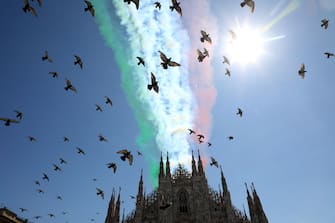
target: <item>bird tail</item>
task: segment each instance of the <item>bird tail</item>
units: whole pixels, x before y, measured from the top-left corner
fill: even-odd
[[[151,90],[153,86],[154,85],[149,85],[147,86],[148,90]]]
[[[243,2],[239,5],[242,7],[244,7],[246,3],[244,2]]]
[[[201,42],[204,42],[204,38],[202,36],[200,39]]]

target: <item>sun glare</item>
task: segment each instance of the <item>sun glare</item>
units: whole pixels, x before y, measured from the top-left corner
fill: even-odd
[[[259,30],[251,28],[247,26],[245,26],[237,29],[233,31],[233,30],[230,31],[230,35],[228,39],[227,50],[228,55],[232,62],[237,62],[242,65],[246,65],[252,63],[256,63],[260,59],[260,55],[264,53],[264,40],[261,36]]]

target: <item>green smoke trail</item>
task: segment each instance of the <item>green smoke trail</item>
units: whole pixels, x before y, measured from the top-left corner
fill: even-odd
[[[92,2],[95,8],[96,14],[96,21],[98,24],[100,33],[104,38],[108,46],[112,49],[115,56],[115,60],[119,67],[121,72],[121,84],[123,89],[126,93],[127,99],[135,114],[135,118],[138,124],[140,130],[140,134],[137,138],[136,142],[142,151],[149,147],[153,144],[154,132],[154,127],[150,123],[145,114],[141,104],[136,98],[135,91],[132,91],[135,87],[131,78],[131,68],[128,63],[130,57],[129,48],[123,40],[124,38],[123,34],[120,33],[120,26],[116,22],[110,15],[108,11],[108,6],[106,0],[93,0]],[[149,153],[153,155],[149,156],[150,155],[145,156],[146,161],[149,163],[151,184],[155,187],[157,187],[158,181],[157,182],[158,168],[158,162],[156,159],[157,154]]]

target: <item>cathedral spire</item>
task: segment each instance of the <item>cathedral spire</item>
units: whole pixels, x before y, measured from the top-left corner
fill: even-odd
[[[198,149],[198,175],[200,176],[204,175],[203,167],[202,162],[200,155],[200,153]]]
[[[166,177],[171,177],[170,166],[168,154],[168,153],[167,151],[167,155],[166,168]]]
[[[137,196],[136,205],[141,205],[143,198],[143,169],[141,169],[141,174],[138,186],[138,192]]]
[[[115,209],[114,211],[115,203],[115,192],[114,187],[112,193],[111,198],[109,204],[108,210],[107,213],[105,220],[105,223],[112,223],[112,222],[115,212],[114,213]]]
[[[196,176],[197,174],[196,163],[194,159],[193,150],[192,151],[192,176]]]
[[[124,223],[125,221],[125,214],[124,216],[125,212],[125,208],[123,208],[123,211],[121,223]]]
[[[164,178],[164,173],[163,162],[162,153],[161,151],[160,163],[160,167],[159,178]]]
[[[260,199],[257,193],[253,183],[252,184],[252,189],[254,205],[258,219],[260,223],[268,223],[268,221],[263,209]]]
[[[121,204],[120,197],[121,187],[119,187],[119,191],[118,196],[116,203],[115,212],[115,223],[119,223],[120,219],[120,202]]]
[[[245,184],[245,185],[247,193],[247,199],[249,210],[250,219],[252,223],[255,223],[257,220],[257,218],[255,214],[255,209],[254,202],[250,194],[246,183]]]

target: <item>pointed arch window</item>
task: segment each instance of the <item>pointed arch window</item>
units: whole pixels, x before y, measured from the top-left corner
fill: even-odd
[[[183,190],[181,190],[179,194],[179,211],[182,213],[187,213],[188,211],[188,195],[187,191]]]

